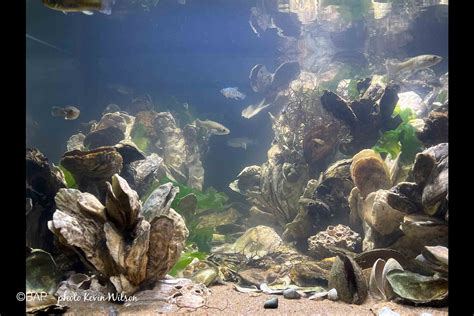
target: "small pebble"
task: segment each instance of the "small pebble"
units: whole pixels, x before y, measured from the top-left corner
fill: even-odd
[[[388,307],[384,307],[378,311],[378,316],[400,316],[400,314],[393,311],[389,308]]]
[[[308,298],[308,299],[313,300],[323,300],[327,297],[328,293],[329,292],[323,291],[325,292],[316,293]]]
[[[267,309],[273,309],[278,308],[278,298],[276,297],[274,297],[268,300],[264,303],[264,308]]]
[[[329,300],[336,301],[338,300],[337,290],[333,288],[334,289],[329,290],[327,294],[327,297]]]
[[[421,316],[432,316],[432,314],[427,312],[424,312],[419,315]]]
[[[294,289],[290,288],[283,290],[283,297],[287,299],[297,299],[301,298],[301,294],[300,294]]]

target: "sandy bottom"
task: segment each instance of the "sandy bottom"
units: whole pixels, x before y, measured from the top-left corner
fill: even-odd
[[[178,312],[191,312],[195,314],[229,315],[242,314],[257,315],[255,314],[291,315],[376,315],[379,310],[384,307],[388,307],[401,315],[420,315],[424,312],[434,315],[448,315],[448,308],[417,307],[402,305],[391,302],[377,301],[369,297],[363,305],[353,305],[326,300],[320,301],[315,301],[304,298],[296,300],[285,299],[282,295],[278,295],[279,305],[277,309],[263,309],[264,302],[274,296],[258,293],[255,294],[259,296],[250,296],[250,294],[239,293],[230,286],[224,285],[210,287],[212,293],[208,299],[207,306],[197,309],[187,309],[181,308]]]
[[[260,293],[247,294],[238,292],[230,285],[218,285],[210,287],[211,293],[208,297],[205,306],[198,308],[190,308],[168,303],[161,301],[148,302],[144,301],[133,306],[119,305],[107,302],[77,305],[70,308],[65,315],[101,315],[111,316],[134,315],[178,314],[207,315],[258,315],[262,314],[283,315],[342,315],[346,316],[359,315],[378,315],[378,311],[384,307],[388,307],[401,315],[413,315],[419,316],[423,313],[428,313],[434,316],[439,315],[448,315],[448,308],[417,307],[397,304],[393,302],[377,301],[370,297],[361,305],[352,305],[341,302],[335,302],[327,300],[316,301],[305,298],[294,300],[285,299],[282,295],[277,295],[279,303],[278,309],[263,309],[264,302],[274,296]]]

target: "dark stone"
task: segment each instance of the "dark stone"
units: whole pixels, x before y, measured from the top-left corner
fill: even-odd
[[[287,299],[297,299],[301,298],[301,294],[298,293],[295,289],[289,288],[290,289],[285,289],[283,292],[283,297]]]
[[[430,112],[429,117],[425,121],[425,125],[422,132],[418,133],[418,137],[423,143],[426,147],[442,143],[448,142],[448,123],[449,121],[448,116],[448,112],[447,108],[443,108]]]
[[[99,147],[108,146],[113,146],[120,142],[120,141],[124,139],[124,133],[118,128],[112,126],[107,128],[94,131],[90,133],[85,137],[84,141],[84,145],[90,149],[94,149]]]
[[[399,99],[398,94],[400,90],[400,86],[395,84],[390,84],[386,86],[386,87],[382,96],[380,100],[380,111],[382,122],[389,122],[390,120],[396,105]]]
[[[346,102],[336,94],[328,90],[324,90],[323,94],[321,97],[321,102],[323,107],[335,117],[343,121],[349,125],[349,126],[354,127],[358,122],[357,116],[355,114],[352,109],[348,106]]]
[[[331,270],[328,285],[329,288],[336,288],[339,299],[350,304],[362,304],[366,299],[368,292],[366,281],[364,276],[362,270],[354,260],[344,255],[338,255],[335,260]]]
[[[276,297],[274,297],[268,300],[264,303],[264,308],[267,309],[274,309],[278,308],[278,298]]]
[[[26,229],[26,245],[32,248],[39,248],[49,252],[53,249],[53,235],[49,230],[47,226],[47,222],[52,219],[52,216],[56,208],[54,198],[60,188],[66,188],[60,177],[54,172],[48,160],[39,150],[26,148],[26,196],[27,200],[26,219],[27,226]]]

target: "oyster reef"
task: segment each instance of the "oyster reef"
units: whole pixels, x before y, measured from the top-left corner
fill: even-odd
[[[448,1],[379,1],[255,0],[245,1],[153,0],[107,1],[27,1],[26,70],[27,93],[26,142],[26,292],[42,299],[26,301],[26,313],[117,314],[191,313],[258,314],[268,308],[283,314],[448,315],[449,143]],[[63,30],[53,34],[46,29]]]

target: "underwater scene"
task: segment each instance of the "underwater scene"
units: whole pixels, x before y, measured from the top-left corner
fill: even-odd
[[[448,0],[26,0],[26,313],[80,315],[230,314],[339,315],[448,315]]]

